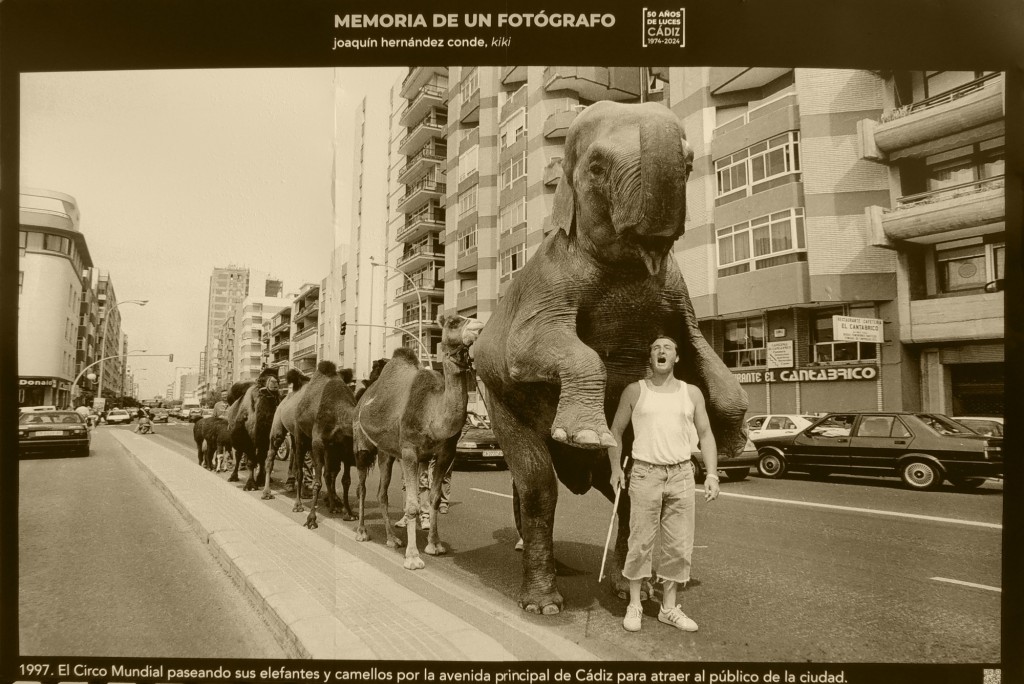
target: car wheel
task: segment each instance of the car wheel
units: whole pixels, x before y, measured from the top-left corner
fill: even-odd
[[[760,453],[760,457],[757,464],[758,471],[761,476],[767,478],[772,479],[780,477],[786,469],[785,462],[781,456],[776,450],[765,450]]]
[[[933,465],[924,461],[910,461],[903,466],[901,472],[901,476],[905,484],[912,489],[921,490],[927,490],[937,488],[941,483],[943,478],[941,472]]]
[[[740,481],[744,480],[748,477],[749,473],[749,468],[740,468],[738,469],[730,469],[725,471],[730,481]]]
[[[955,488],[965,490],[971,490],[979,488],[985,482],[986,478],[981,477],[973,478],[962,478],[948,478]]]

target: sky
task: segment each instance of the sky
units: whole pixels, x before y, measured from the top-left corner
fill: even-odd
[[[21,84],[21,186],[67,193],[77,199],[84,234],[95,267],[111,276],[117,300],[146,299],[146,307],[127,304],[118,308],[130,349],[146,349],[151,354],[174,354],[174,362],[155,357],[129,359],[144,399],[164,394],[178,367],[198,367],[205,342],[209,278],[213,268],[234,265],[264,271],[283,281],[287,293],[327,275],[334,245],[347,240],[351,193],[353,115],[363,95],[385,93],[406,71],[398,68],[319,68],[85,72],[23,74]],[[333,181],[337,149],[338,197]]]

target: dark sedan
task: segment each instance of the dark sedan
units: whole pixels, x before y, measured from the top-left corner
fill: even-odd
[[[19,418],[18,431],[20,457],[38,454],[88,456],[90,448],[90,434],[88,426],[81,416],[73,411],[54,411],[23,413]]]
[[[467,418],[463,433],[457,445],[455,465],[493,465],[500,470],[507,469],[502,450],[492,429],[486,419],[470,412]]]
[[[900,412],[849,412],[829,414],[795,435],[755,440],[759,452],[758,471],[763,477],[775,478],[788,471],[821,474],[837,472],[879,476],[899,476],[909,488],[923,490],[938,488],[945,479],[962,490],[979,487],[989,477],[1003,477],[1002,440],[977,434],[945,416],[937,414]]]

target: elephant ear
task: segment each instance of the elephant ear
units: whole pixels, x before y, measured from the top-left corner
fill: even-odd
[[[567,169],[563,159],[563,173],[557,184],[552,213],[552,223],[555,228],[563,230],[570,236],[574,235],[575,221],[575,200],[574,191],[569,180],[571,169]]]

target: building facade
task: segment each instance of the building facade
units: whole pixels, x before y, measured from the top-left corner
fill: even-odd
[[[219,346],[218,339],[221,335],[223,322],[227,319],[234,317],[236,307],[249,293],[249,269],[235,266],[214,268],[210,278],[208,298],[207,331],[204,352],[205,362],[201,370],[204,377],[203,385],[207,387],[219,386],[225,377],[231,378],[231,374],[220,368],[221,360],[229,351]]]
[[[18,406],[49,405],[63,407],[72,405],[71,388],[77,372],[79,336],[83,302],[89,300],[90,296],[83,297],[84,274],[93,266],[85,238],[79,228],[80,218],[76,200],[69,195],[49,190],[22,188],[19,197],[19,251]]]
[[[300,287],[299,294],[282,304],[291,308],[290,366],[309,376],[314,372],[317,367],[319,347],[320,305],[321,285],[313,283],[306,283]]]

